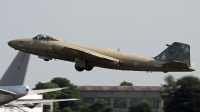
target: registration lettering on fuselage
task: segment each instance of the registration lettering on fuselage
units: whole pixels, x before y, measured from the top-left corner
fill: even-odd
[[[161,68],[162,65],[155,64],[155,67],[157,67]]]

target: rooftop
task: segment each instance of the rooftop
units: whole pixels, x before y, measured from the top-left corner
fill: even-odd
[[[162,86],[78,86],[78,89],[81,91],[162,91]]]

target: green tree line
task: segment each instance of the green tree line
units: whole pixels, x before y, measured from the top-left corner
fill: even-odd
[[[77,86],[74,85],[70,83],[70,81],[65,78],[59,78],[59,77],[51,80],[50,82],[44,83],[39,82],[36,86],[35,89],[47,89],[52,88],[67,87],[67,89],[61,91],[57,91],[48,93],[44,93],[43,96],[44,99],[63,99],[76,98],[80,99],[80,93],[77,87]],[[103,99],[101,99],[92,104],[85,104],[80,100],[76,101],[60,102],[54,102],[54,112],[114,112],[114,109],[112,108],[107,106],[107,102]],[[44,106],[44,112],[49,112],[50,108],[49,106]]]
[[[162,100],[164,101],[164,106],[163,110],[166,112],[200,112],[200,79],[196,77],[192,76],[186,76],[177,80],[175,80],[173,76],[169,76],[165,78],[166,84],[162,85],[163,89],[161,93]],[[44,83],[39,82],[36,86],[35,89],[46,89],[50,88],[67,87],[67,89],[61,91],[57,91],[43,94],[44,99],[63,99],[76,98],[80,99],[81,98],[80,93],[76,85],[71,84],[70,81],[65,78],[59,78],[59,77],[51,80],[50,82]],[[80,100],[76,101],[62,102],[54,102],[54,112],[114,112],[114,108],[107,106],[107,102],[103,99],[100,99],[93,104],[86,104],[84,103]],[[129,112],[155,112],[151,103],[146,101],[147,100],[143,100],[143,101],[132,104],[129,108]],[[133,84],[129,82],[124,81],[119,85],[122,86],[133,86]],[[49,112],[49,106],[45,106],[44,108],[44,112]]]

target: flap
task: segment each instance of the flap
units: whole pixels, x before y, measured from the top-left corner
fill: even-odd
[[[99,53],[86,49],[74,46],[70,46],[72,45],[68,46],[65,46],[63,49],[63,51],[72,55],[77,56],[77,58],[89,59],[102,60],[117,62],[119,62],[119,60],[105,55]]]
[[[188,65],[186,63],[178,61],[172,61],[174,62],[170,62],[163,64],[165,66],[178,69],[189,69]]]

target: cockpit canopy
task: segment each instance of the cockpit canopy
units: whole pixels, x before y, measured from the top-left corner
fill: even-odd
[[[43,39],[54,40],[58,40],[50,36],[42,34],[40,34],[32,38],[35,39],[39,39],[37,40]]]

